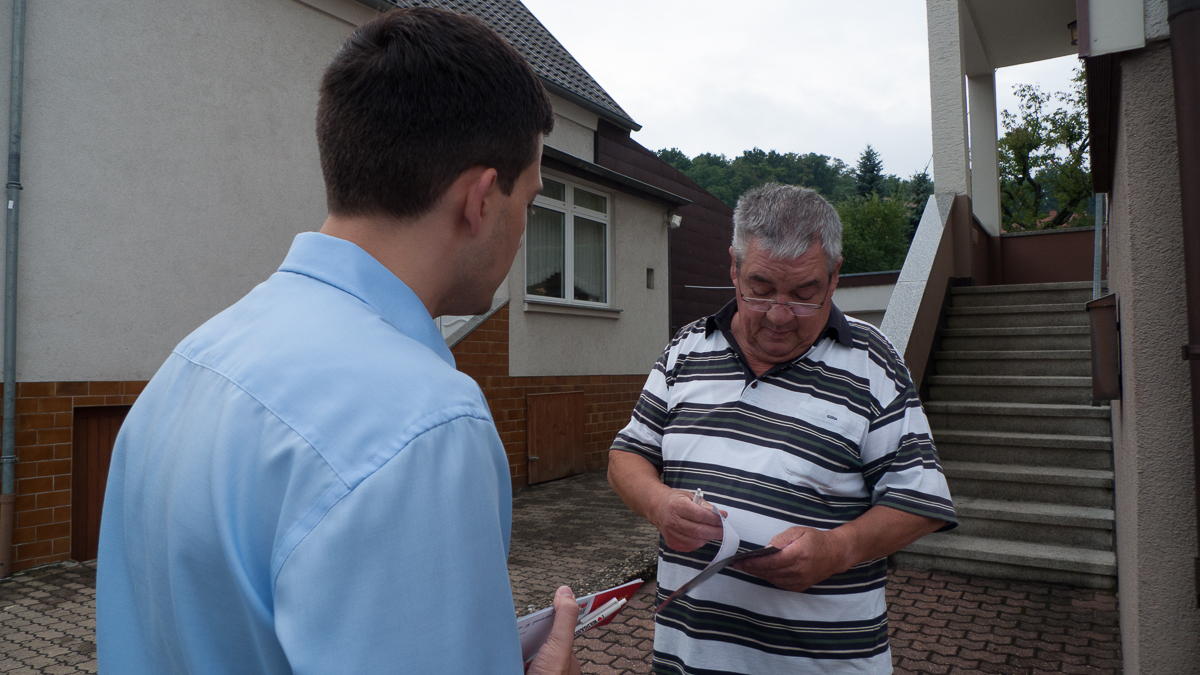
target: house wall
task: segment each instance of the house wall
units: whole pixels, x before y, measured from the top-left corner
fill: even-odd
[[[353,26],[296,0],[204,0],[97,0],[85,3],[35,2],[28,4],[25,68],[17,379],[24,382],[144,380],[151,376],[178,342],[203,321],[238,299],[277,268],[296,233],[319,228],[325,217],[324,192],[313,129],[319,79],[324,67]],[[0,12],[0,53],[7,73],[11,12]],[[2,88],[0,104],[7,107],[8,88]]]
[[[599,119],[596,115],[551,93],[550,98],[555,114],[555,127],[551,134],[544,139],[545,144],[589,162],[594,162],[594,141]]]
[[[610,306],[618,312],[525,301],[525,248],[519,251],[508,279],[509,307],[509,374],[514,377],[604,375],[642,375],[643,381],[668,341],[668,285],[666,281],[668,262],[667,229],[664,223],[665,207],[593,184],[579,178],[544,169],[544,175],[555,176],[607,194],[610,199]],[[646,288],[647,268],[655,269],[655,289]]]
[[[1194,561],[1197,551],[1188,372],[1178,350],[1187,342],[1180,205],[1170,48],[1161,43],[1121,56],[1121,97],[1110,216],[1110,288],[1117,294],[1121,332],[1122,399],[1112,405],[1115,473],[1115,500],[1121,635],[1125,674],[1200,673],[1200,612],[1196,608]]]
[[[15,471],[17,491],[13,537],[13,571],[70,559],[71,549],[73,415],[82,406],[131,405],[146,385],[145,381],[88,382],[22,382],[17,386],[15,441],[18,461]]]
[[[605,167],[685,198],[693,202],[675,211],[683,217],[681,227],[669,231],[670,253],[670,334],[674,334],[680,328],[697,319],[714,313],[733,297],[732,290],[697,287],[729,285],[730,257],[728,251],[732,236],[732,209],[630,137],[630,132],[601,120],[596,137],[596,163]]]
[[[452,348],[459,370],[473,377],[484,392],[509,460],[513,488],[519,488],[528,484],[527,419],[526,395],[531,394],[584,391],[585,471],[607,466],[607,452],[617,433],[627,425],[648,373],[629,375],[607,375],[514,377],[510,375],[509,355],[512,303],[501,308]]]

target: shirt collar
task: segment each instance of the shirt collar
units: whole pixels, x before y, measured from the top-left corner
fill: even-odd
[[[849,324],[844,314],[831,302],[831,309],[825,326],[817,338],[817,342],[827,337],[832,337],[839,343],[847,347],[853,347],[853,339]],[[731,300],[717,312],[706,319],[705,326],[705,338],[709,337],[716,329],[726,333],[731,330],[732,319],[737,311],[736,299]]]
[[[429,348],[450,365],[455,366],[454,357],[424,304],[409,287],[376,259],[352,242],[316,232],[305,232],[297,235],[279,271],[300,274],[333,286],[357,298],[375,310],[390,324],[405,335]]]

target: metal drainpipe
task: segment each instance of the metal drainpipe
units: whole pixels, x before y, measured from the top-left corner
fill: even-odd
[[[25,18],[26,0],[13,0],[12,59],[10,81],[9,146],[7,200],[5,278],[3,422],[0,485],[0,579],[12,574],[12,538],[15,515],[15,464],[17,460],[15,444],[16,356],[16,317],[17,261],[20,182],[20,164]]]
[[[1183,347],[1182,356],[1190,365],[1193,439],[1197,517],[1197,535],[1200,540],[1200,66],[1200,0],[1170,0],[1168,6],[1178,144],[1188,333],[1188,344]],[[1200,606],[1200,553],[1197,554],[1195,576],[1198,608]]]

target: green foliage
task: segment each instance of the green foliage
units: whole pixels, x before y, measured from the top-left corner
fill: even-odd
[[[870,197],[853,199],[837,203],[836,207],[843,225],[843,274],[897,270],[903,266],[910,242],[907,232],[909,225],[907,206],[899,200],[882,198],[875,192]]]
[[[782,153],[754,148],[731,160],[723,155],[706,153],[690,158],[677,148],[658,150],[657,155],[732,208],[744,192],[770,182],[803,186],[817,191],[835,206],[841,216],[844,228],[844,273],[888,271],[902,267],[912,235],[933,187],[927,173],[921,172],[906,180],[882,172],[882,158],[868,145],[854,169],[840,160],[817,154]],[[865,184],[870,190],[860,194]]]
[[[1036,85],[1016,85],[1014,89],[1020,101],[1018,112],[1002,111],[1002,122],[1006,133],[999,143],[1002,225],[1003,231],[1024,231],[1093,224],[1093,218],[1088,213],[1092,193],[1091,176],[1088,164],[1089,140],[1086,107],[1086,86],[1082,70],[1076,69],[1071,92],[1045,93]],[[1049,109],[1055,99],[1062,106]]]
[[[861,155],[854,173],[856,194],[860,197],[866,198],[873,194],[877,194],[881,196],[890,196],[891,192],[885,188],[885,177],[882,171],[883,165],[878,153],[868,144]]]
[[[904,200],[907,204],[908,220],[907,238],[910,242],[915,234],[929,197],[934,193],[934,186],[925,170],[912,176],[903,188]]]
[[[723,155],[704,153],[690,159],[677,148],[658,150],[658,156],[732,208],[743,193],[769,182],[803,186],[816,190],[831,201],[842,200],[854,192],[854,178],[848,168],[842,161],[814,153],[803,154],[766,151],[756,148],[746,151],[732,160]]]

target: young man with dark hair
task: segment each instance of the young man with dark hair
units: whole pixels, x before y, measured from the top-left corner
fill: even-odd
[[[529,205],[540,190],[541,139],[554,125],[547,94],[520,55],[477,19],[425,8],[383,14],[349,37],[323,77],[317,134],[330,214],[319,233],[298,234],[279,272],[189,336],[173,352],[129,413],[114,448],[102,521],[97,586],[97,623],[99,670],[111,673],[521,673],[521,661],[506,563],[512,498],[507,460],[479,386],[459,372],[431,317],[484,312],[519,248]],[[570,646],[577,608],[565,586],[557,594],[555,631],[529,672],[579,672]]]

